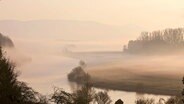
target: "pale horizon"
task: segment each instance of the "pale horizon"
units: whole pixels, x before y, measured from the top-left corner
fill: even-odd
[[[2,0],[0,3],[0,13],[1,15],[0,20],[19,20],[23,21],[36,20],[67,20],[88,21],[92,21],[105,24],[122,26],[125,25],[132,25],[149,28],[147,30],[154,30],[168,28],[182,27],[184,22],[184,16],[183,7],[184,1],[180,0],[139,0],[140,1],[134,0],[99,0],[101,1],[96,0],[90,1],[92,0],[85,0],[87,1],[79,0],[75,1],[75,0],[70,1],[66,0],[56,0],[52,1],[48,0],[35,0],[37,1],[29,0]]]

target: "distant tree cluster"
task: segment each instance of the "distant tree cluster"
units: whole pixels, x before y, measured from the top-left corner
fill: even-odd
[[[170,29],[161,30],[150,32],[142,32],[138,39],[134,40],[130,40],[128,44],[124,46],[124,52],[131,53],[143,54],[146,53],[157,53],[164,52],[162,53],[169,52],[174,52],[179,50],[183,50],[184,48],[184,38],[183,40],[184,34],[184,30],[183,28],[179,28],[173,29],[169,28]]]
[[[14,47],[14,43],[13,42],[9,37],[5,36],[0,33],[0,46],[3,47],[10,47],[8,48]]]

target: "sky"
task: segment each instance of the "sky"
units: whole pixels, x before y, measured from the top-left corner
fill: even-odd
[[[98,26],[96,31],[89,26],[89,29],[84,28],[78,29],[81,32],[77,32],[82,36],[77,35],[82,40],[82,38],[91,39],[90,41],[97,43],[96,38],[103,39],[98,35],[103,33],[105,37],[110,37],[110,40],[106,39],[107,43],[103,41],[102,47],[104,44],[115,44],[116,46],[116,50],[122,50],[122,44],[126,44],[129,40],[137,38],[141,31],[150,31],[163,29],[168,28],[174,28],[183,27],[184,21],[184,0],[0,0],[0,20],[19,20],[23,21],[38,20],[62,20],[83,21],[99,23],[114,26],[118,26],[119,30],[114,30],[111,35],[106,36],[109,32],[105,30],[98,31]],[[16,39],[12,37],[17,34],[15,30],[11,36],[11,30],[6,29],[7,31],[2,33],[9,35],[16,41]],[[74,31],[74,24],[67,30],[73,29],[72,37],[76,38],[76,31]],[[64,32],[59,36],[55,36],[54,38],[65,38],[68,36]],[[44,34],[39,32],[34,36],[30,36],[35,39],[37,35]],[[29,31],[28,31],[23,34],[29,34]],[[96,37],[93,41],[91,37]],[[109,49],[109,45],[108,46],[104,49]],[[99,34],[91,34],[94,32]],[[127,32],[120,32],[125,30]],[[89,43],[88,40],[85,44]],[[24,30],[18,29],[24,32]],[[22,40],[28,40],[28,38]],[[84,34],[81,35],[83,31]],[[115,46],[112,46],[113,49]],[[84,31],[86,29],[87,32]]]
[[[10,19],[27,21],[28,20],[40,20],[47,19],[56,20],[57,19],[68,20],[93,21],[113,25],[130,25],[128,24],[146,27],[152,30],[165,28],[170,27],[181,27],[184,22],[184,0],[0,0],[0,20]]]

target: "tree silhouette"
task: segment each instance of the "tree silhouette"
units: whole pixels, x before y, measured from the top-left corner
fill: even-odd
[[[83,83],[81,83],[81,88],[78,88],[73,94],[74,100],[74,104],[88,104],[93,101],[93,100],[95,96],[95,91],[93,87],[92,89],[92,86],[90,82],[90,77],[87,73],[83,80]]]
[[[33,90],[33,89],[27,86],[26,83],[22,82],[21,82],[17,80],[18,74],[15,70],[15,64],[11,63],[6,57],[4,57],[1,47],[0,49],[0,103],[5,104],[41,104],[41,100],[39,98],[39,94],[34,91]]]
[[[119,99],[114,103],[117,104],[124,104],[124,102],[120,99]]]
[[[155,104],[155,100],[153,99],[139,99],[135,101],[135,104]],[[173,102],[173,104],[174,104],[174,103]]]
[[[107,91],[101,92],[103,91],[99,92],[95,95],[95,100],[96,100],[98,104],[111,104],[112,100],[110,98],[110,96],[109,96]]]
[[[92,87],[90,83],[90,78],[88,74],[87,75],[85,79],[83,76],[84,80],[83,78],[83,83],[81,83],[79,88],[78,88],[74,91],[72,92],[74,93],[68,93],[62,90],[63,89],[55,88],[54,93],[53,95],[52,93],[51,100],[51,101],[57,104],[90,104],[90,101],[91,103],[94,99],[95,94],[95,90]]]
[[[51,102],[53,102],[57,104],[73,104],[73,98],[72,94],[66,92],[62,89],[58,88],[54,88],[54,94],[52,94],[51,98]]]
[[[0,33],[0,46],[3,47],[14,47],[14,43],[13,42],[9,37],[5,36],[4,35]]]
[[[182,92],[182,98],[183,96],[182,100],[184,104],[184,88]],[[184,86],[184,76],[182,80],[183,84]]]
[[[183,28],[179,28],[173,29],[169,28],[169,29],[153,31],[154,32],[142,32],[139,37],[135,40],[131,40],[129,41],[127,46],[124,46],[124,52],[128,53],[139,54],[152,54],[160,52],[162,53],[169,52],[177,52],[179,50],[183,51],[184,49],[184,38],[183,40],[184,34],[184,30]]]

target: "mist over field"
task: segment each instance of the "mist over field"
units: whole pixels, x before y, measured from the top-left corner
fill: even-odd
[[[184,31],[183,22],[184,24],[183,0],[0,0],[0,103],[7,104],[98,104],[184,104],[184,69]]]
[[[171,54],[163,54],[163,52],[152,55],[147,54],[143,55],[130,54],[125,51],[123,53],[123,45],[127,44],[130,45],[131,40],[138,38],[126,37],[117,42],[118,38],[115,37],[119,35],[132,32],[121,31],[116,31],[121,27],[115,27],[107,25],[95,23],[95,22],[66,21],[52,21],[46,20],[44,21],[0,21],[0,26],[4,28],[2,28],[3,33],[8,34],[11,38],[15,44],[15,48],[11,49],[11,48],[4,49],[7,51],[7,56],[11,59],[16,62],[18,69],[23,73],[19,79],[23,80],[27,82],[36,89],[41,87],[40,91],[44,93],[48,93],[49,89],[55,86],[59,85],[63,83],[67,83],[66,79],[66,73],[69,73],[73,68],[77,66],[80,60],[84,61],[87,65],[86,71],[94,78],[94,85],[96,82],[95,81],[101,81],[105,83],[104,85],[98,85],[96,86],[102,88],[106,86],[105,88],[110,88],[116,90],[125,90],[129,91],[129,89],[124,88],[120,88],[121,84],[128,83],[133,83],[135,87],[140,84],[142,86],[153,87],[148,83],[153,82],[151,79],[157,79],[154,86],[159,87],[168,85],[172,87],[173,86],[168,84],[172,82],[174,89],[179,88],[181,89],[181,85],[180,80],[184,72],[182,70],[184,67],[182,63],[183,56],[182,51],[176,51]],[[98,35],[93,35],[92,31],[94,30],[101,34],[100,37],[105,39],[103,41],[99,41],[100,39]],[[84,37],[79,39],[72,36],[77,32]],[[115,34],[118,33],[113,39],[110,37],[106,37],[106,34]],[[166,93],[163,90],[162,94],[171,95],[176,93],[170,92]],[[108,87],[111,83],[115,83],[114,86]],[[50,85],[50,86],[43,88],[44,84]],[[169,82],[164,83],[166,79],[171,81]],[[81,29],[87,30],[80,33]],[[64,37],[66,39],[63,39],[64,34],[69,37]],[[128,47],[132,47],[136,49],[136,45]],[[86,32],[91,33],[85,36]],[[143,47],[142,51],[146,52]],[[147,91],[148,94],[153,92]],[[155,54],[157,50],[153,50]],[[68,89],[68,85],[64,87]],[[91,40],[89,36],[93,37]],[[135,52],[140,50],[136,50],[132,52]],[[60,81],[61,78],[64,81]],[[118,81],[119,85],[116,85]],[[164,85],[160,85],[161,82]],[[73,30],[71,33],[70,29]],[[90,29],[90,31],[85,29]],[[59,37],[57,39],[54,37]],[[70,27],[72,24],[72,28]],[[67,28],[63,29],[63,27]],[[52,33],[52,31],[56,33]],[[134,37],[138,37],[138,35]],[[59,29],[62,28],[63,30]]]

